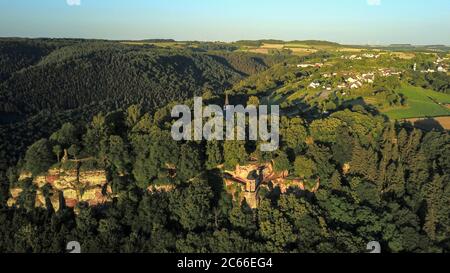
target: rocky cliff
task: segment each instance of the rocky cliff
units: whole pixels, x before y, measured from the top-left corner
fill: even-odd
[[[107,181],[105,170],[100,170],[80,171],[79,169],[65,170],[58,168],[52,168],[44,175],[34,177],[29,173],[22,173],[19,178],[19,183],[27,179],[32,179],[32,182],[36,189],[35,207],[46,207],[49,201],[57,212],[62,204],[72,208],[81,202],[85,202],[92,206],[100,205],[112,200],[112,191],[110,186]],[[19,198],[24,189],[17,187],[12,187],[10,190],[11,197],[8,201],[8,206],[16,205]]]
[[[224,179],[226,187],[229,193],[236,197],[237,195],[239,199],[243,200],[245,199],[248,205],[253,208],[257,207],[259,203],[258,196],[258,190],[262,187],[275,189],[278,188],[282,194],[286,193],[290,188],[299,189],[303,191],[308,191],[314,193],[320,188],[320,180],[317,180],[316,184],[311,188],[307,188],[306,184],[301,178],[291,178],[287,170],[278,172],[273,169],[273,162],[263,163],[254,162],[244,166],[237,165],[234,171],[225,171],[225,177]]]

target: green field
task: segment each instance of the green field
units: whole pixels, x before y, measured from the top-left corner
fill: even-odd
[[[405,86],[396,92],[403,94],[407,99],[407,107],[402,107],[394,108],[384,112],[389,118],[394,119],[421,118],[424,117],[450,116],[450,110],[444,105],[450,103],[450,95],[429,90],[417,87],[409,86]]]

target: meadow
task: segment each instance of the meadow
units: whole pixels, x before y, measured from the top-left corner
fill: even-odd
[[[283,50],[283,49],[292,51],[292,55],[303,56],[315,53],[319,51],[345,52],[359,52],[363,50],[359,48],[346,47],[338,44],[326,42],[316,41],[297,41],[283,42],[275,41],[273,42],[267,41],[258,46],[250,46],[244,45],[240,46],[240,50],[246,52],[258,53],[263,54],[270,54],[270,50]]]
[[[450,103],[450,95],[429,90],[424,89],[419,87],[408,86],[404,86],[396,92],[403,94],[407,99],[407,106],[404,107],[392,108],[386,111],[381,111],[385,114],[392,119],[399,119],[418,118],[427,117],[450,116],[450,110],[444,105]]]

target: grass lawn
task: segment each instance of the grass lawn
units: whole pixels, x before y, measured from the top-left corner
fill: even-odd
[[[412,118],[429,117],[446,116],[450,116],[450,110],[444,105],[440,105],[439,103],[445,104],[450,102],[450,95],[429,90],[418,87],[409,86],[405,86],[396,92],[403,94],[407,99],[407,106],[405,107],[392,108],[389,110],[384,112],[389,118],[394,119],[403,119]]]

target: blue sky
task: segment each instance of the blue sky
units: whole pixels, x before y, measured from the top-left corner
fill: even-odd
[[[256,39],[269,38],[289,40],[300,39],[320,39],[352,44],[379,44],[402,43],[425,44],[450,44],[450,0],[0,0],[0,37],[69,37],[119,39],[171,38],[179,40],[213,40],[232,41],[242,39]]]

